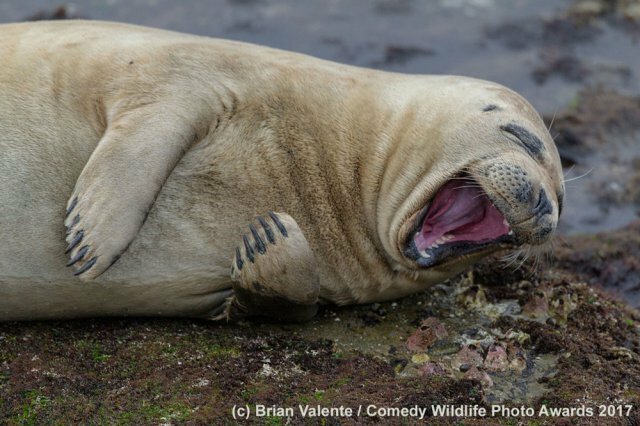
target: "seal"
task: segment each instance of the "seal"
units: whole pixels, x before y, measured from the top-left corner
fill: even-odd
[[[264,315],[286,320],[303,320],[315,315],[318,303],[352,304],[388,300],[424,290],[461,271],[491,252],[547,243],[555,229],[565,193],[557,148],[537,112],[518,94],[496,83],[456,76],[403,75],[353,67],[265,47],[122,24],[91,21],[62,21],[0,25],[0,34],[0,206],[0,320],[21,320],[99,316],[183,316],[230,319]]]

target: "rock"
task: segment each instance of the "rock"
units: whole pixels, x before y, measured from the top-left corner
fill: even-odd
[[[420,353],[422,354],[416,354],[412,356],[411,361],[416,364],[420,364],[428,362],[430,359],[429,355],[425,353]]]
[[[493,387],[493,381],[489,375],[484,371],[478,369],[477,367],[473,366],[464,374],[464,379],[476,380],[481,383],[483,389],[487,389]]]
[[[544,290],[540,290],[535,292],[529,298],[523,307],[523,314],[526,316],[537,320],[544,321],[549,317],[549,307],[548,296]]]
[[[484,290],[481,286],[475,285],[466,288],[460,293],[458,295],[456,299],[457,303],[459,303],[465,306],[474,308],[481,307],[487,304],[487,300],[486,295]]]
[[[626,18],[635,22],[640,22],[640,3],[635,2],[629,5],[623,10],[623,14]]]
[[[435,362],[426,362],[419,368],[418,373],[421,376],[447,376],[449,372],[443,364]]]
[[[477,367],[482,366],[483,362],[483,356],[480,352],[479,348],[474,345],[467,345],[460,350],[451,360],[451,367],[455,370],[460,370],[461,366],[466,365],[472,367]]]
[[[607,11],[603,3],[603,2],[595,0],[584,0],[579,2],[572,6],[569,12],[570,14],[579,16],[584,17],[590,17],[602,15]]]
[[[517,344],[511,341],[507,346],[507,352],[509,363],[508,367],[509,369],[519,373],[525,370],[527,366],[527,358],[526,351]]]
[[[509,362],[507,352],[503,346],[496,344],[492,344],[489,348],[486,355],[483,365],[486,370],[493,371],[503,371],[507,370],[509,366]]]
[[[430,317],[424,320],[423,320],[420,326],[407,340],[406,345],[409,351],[414,352],[424,352],[438,340],[448,335],[445,327],[436,317]]]

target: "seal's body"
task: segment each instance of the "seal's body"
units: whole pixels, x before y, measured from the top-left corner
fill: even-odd
[[[406,76],[351,67],[269,48],[114,23],[66,22],[0,25],[0,237],[0,320],[116,315],[158,315],[211,316],[231,294],[230,264],[247,223],[268,211],[287,212],[307,239],[318,282],[320,299],[341,304],[386,300],[419,291],[456,273],[496,247],[492,246],[457,256],[449,253],[433,266],[424,260],[437,258],[414,225],[425,217],[422,210],[444,184],[462,173],[481,186],[507,220],[520,243],[544,243],[557,222],[562,186],[557,152],[537,113],[516,94],[492,83],[452,76]],[[523,172],[530,191],[511,197],[507,187],[491,189],[492,175],[488,168],[499,156]],[[542,144],[534,156],[526,146],[527,136]],[[546,191],[545,212],[532,214]],[[246,262],[252,243],[239,249]]]

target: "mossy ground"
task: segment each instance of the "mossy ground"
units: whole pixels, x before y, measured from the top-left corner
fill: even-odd
[[[383,407],[430,406],[434,404],[478,404],[489,407],[493,397],[505,404],[566,407],[619,403],[635,405],[629,417],[597,419],[614,424],[638,424],[640,415],[640,315],[585,282],[597,276],[591,269],[603,261],[613,264],[622,256],[640,256],[638,224],[622,232],[608,235],[607,239],[580,237],[565,239],[565,247],[558,250],[558,266],[533,273],[526,267],[515,272],[487,261],[447,285],[458,294],[447,298],[445,287],[394,303],[325,310],[309,324],[284,325],[251,323],[224,325],[204,321],[159,319],[108,319],[0,324],[0,423],[13,425],[83,423],[106,424],[201,424],[230,419],[233,405],[295,407],[300,403],[330,407],[376,404]],[[542,367],[541,357],[553,354],[551,369],[511,399],[498,391],[505,374],[490,372],[496,386],[487,387],[474,380],[465,380],[458,371],[432,376],[419,374],[404,341],[425,317],[440,318],[451,335],[446,345],[426,350],[432,360],[447,362],[473,328],[502,336],[512,330],[529,337],[521,342],[529,365],[521,377],[534,373]],[[502,306],[508,300],[521,307],[521,311],[486,314],[462,295],[470,286],[483,289],[484,306]],[[285,424],[286,419],[274,416],[249,420],[257,424]],[[367,423],[381,420],[365,416],[341,419],[342,423]],[[337,419],[305,419],[309,424],[337,424]],[[570,424],[592,424],[594,418],[574,418]],[[606,241],[601,250],[591,250],[590,241]],[[490,423],[497,419],[466,419],[466,423]],[[408,419],[384,419],[394,424],[407,424]],[[442,424],[455,423],[454,419],[438,419]],[[502,424],[513,424],[513,419],[501,419]],[[354,351],[355,340],[364,342]],[[623,254],[612,247],[626,247]]]

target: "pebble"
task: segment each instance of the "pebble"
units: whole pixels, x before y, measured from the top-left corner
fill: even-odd
[[[496,344],[492,344],[489,348],[483,364],[486,369],[490,371],[504,371],[508,369],[509,363],[507,353],[504,347]]]
[[[479,370],[477,367],[473,366],[464,374],[464,379],[473,379],[478,380],[481,384],[484,389],[493,387],[493,382],[490,376],[484,371]]]
[[[439,363],[433,362],[426,362],[420,366],[419,371],[418,369],[418,374],[422,376],[443,376],[447,375],[447,371],[443,365]]]
[[[424,353],[419,353],[421,354],[414,354],[411,359],[412,362],[416,364],[421,364],[430,361],[430,358],[428,354]]]
[[[407,338],[407,349],[412,352],[424,352],[437,341],[447,336],[448,334],[443,324],[435,317],[429,317],[421,322],[420,326],[412,335]]]

